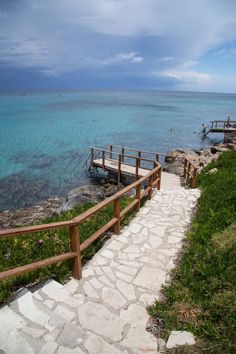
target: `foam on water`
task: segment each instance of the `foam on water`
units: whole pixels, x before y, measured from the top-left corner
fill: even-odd
[[[202,142],[200,134],[201,125],[215,119],[223,119],[230,113],[235,119],[236,111],[236,95],[197,93],[154,92],[74,91],[42,91],[23,94],[0,94],[0,210],[30,205],[51,195],[64,195],[68,189],[86,182],[86,175],[82,167],[89,151],[88,146],[105,146],[111,143],[139,148],[154,151],[165,152],[174,148],[199,148],[209,143],[208,139]]]

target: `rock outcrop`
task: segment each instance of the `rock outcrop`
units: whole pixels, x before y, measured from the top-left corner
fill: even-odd
[[[64,201],[65,203],[65,198],[56,197],[52,197],[33,206],[28,208],[22,208],[15,210],[6,210],[0,213],[0,228],[9,228],[21,226],[32,225],[37,223],[41,220],[51,216],[59,215],[61,211]]]
[[[222,143],[217,145],[207,148],[199,150],[183,150],[177,149],[169,152],[165,159],[166,164],[163,169],[164,171],[176,174],[182,176],[184,172],[183,163],[185,158],[192,162],[198,169],[200,171],[208,164],[213,161],[217,160],[220,154],[226,151],[232,150],[236,150],[236,144],[231,143],[227,144]]]
[[[77,205],[89,202],[99,202],[121,190],[124,186],[120,184],[118,186],[113,183],[107,183],[103,186],[97,185],[92,184],[78,187],[73,189],[69,191],[66,197],[51,197],[30,207],[17,209],[18,210],[5,210],[0,213],[0,229],[11,228],[20,226],[24,226],[36,224],[42,220],[52,216],[59,215],[63,212],[68,211],[72,209]]]
[[[66,201],[63,205],[62,208],[62,212],[64,212],[73,209],[76,205],[88,202],[99,202],[105,199],[106,195],[106,190],[105,188],[101,186],[91,185],[88,185],[76,188],[75,188],[69,191]]]

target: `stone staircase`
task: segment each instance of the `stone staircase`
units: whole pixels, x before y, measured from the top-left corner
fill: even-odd
[[[168,182],[162,191],[155,191],[152,199],[148,201],[129,225],[124,228],[119,236],[112,234],[103,247],[83,269],[83,278],[79,281],[72,279],[64,286],[53,280],[47,282],[40,288],[32,292],[24,289],[13,302],[1,308],[0,313],[0,353],[11,354],[15,353],[24,354],[32,353],[47,354],[80,354],[84,353],[95,354],[130,354],[157,353],[158,349],[157,337],[145,330],[149,317],[145,307],[160,298],[161,285],[169,280],[169,273],[175,265],[175,261],[182,246],[185,232],[191,220],[192,211],[200,194],[199,190],[185,189],[181,187],[174,189],[167,188]]]

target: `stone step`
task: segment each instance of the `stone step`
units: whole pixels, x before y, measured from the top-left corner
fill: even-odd
[[[61,313],[50,309],[44,301],[40,300],[39,296],[28,291],[25,292],[9,305],[1,309],[0,314],[0,353],[2,349],[5,354],[12,354],[17,352],[27,354],[39,354],[68,353],[81,354],[86,353],[85,348],[81,348],[81,343],[86,341],[91,333],[84,330],[77,324],[69,321],[65,319],[64,310],[63,306]],[[55,282],[54,286],[59,287],[60,284]]]
[[[55,313],[61,316],[65,320],[74,323],[76,323],[77,314],[77,310],[79,306],[81,306],[84,302],[84,297],[83,295],[75,297],[67,290],[68,286],[66,287],[59,283],[54,280],[50,280],[41,288],[33,293],[33,297],[41,301]]]

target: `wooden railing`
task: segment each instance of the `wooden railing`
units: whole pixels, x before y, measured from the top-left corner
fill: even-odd
[[[118,183],[120,183],[121,177],[121,168],[123,163],[127,166],[135,167],[135,176],[138,181],[140,168],[144,168],[150,170],[150,171],[155,168],[156,164],[159,161],[141,157],[142,151],[138,151],[138,156],[129,155],[125,153],[125,149],[123,147],[121,153],[113,151],[113,145],[110,145],[110,149],[108,150],[94,147],[90,147],[91,151],[90,153],[91,159],[91,165],[93,165],[93,161],[98,158],[102,159],[102,168],[106,170],[106,161],[117,161],[117,163]],[[142,163],[146,163],[146,166],[142,166]],[[131,163],[131,161],[134,161],[134,164]],[[126,150],[133,150],[131,149],[127,149],[126,147]]]
[[[232,120],[213,120],[215,121],[211,121],[211,129],[217,129],[221,130],[224,129],[222,130],[229,129],[231,127],[236,127],[236,121]]]
[[[86,211],[74,218],[68,221],[59,222],[34,226],[22,227],[14,229],[0,230],[0,239],[11,237],[21,237],[21,235],[26,235],[30,236],[31,233],[56,229],[69,229],[70,239],[70,252],[62,254],[46,259],[29,264],[5,271],[0,272],[0,280],[2,280],[28,272],[46,266],[70,259],[73,261],[73,275],[76,279],[80,279],[82,276],[81,252],[91,245],[96,240],[113,227],[114,234],[120,234],[120,221],[131,209],[139,210],[141,201],[146,195],[148,199],[151,199],[153,188],[157,187],[160,190],[161,174],[161,165],[156,161],[152,161],[155,167],[145,176],[139,179],[130,185]],[[82,243],[80,245],[80,237],[79,226],[86,220],[91,217],[103,208],[109,204],[113,204],[113,218]],[[132,189],[135,189],[135,198],[131,203],[122,210],[120,210],[120,199]],[[142,191],[141,187],[144,182],[148,182],[148,185],[146,189]]]
[[[186,183],[187,184],[191,178],[191,187],[194,188],[196,187],[196,180],[198,168],[191,162],[186,158],[184,160],[184,176]]]
[[[162,155],[164,156],[164,154],[160,153],[153,152],[141,150],[135,149],[136,148],[125,147],[117,145],[110,145],[110,148],[111,154],[113,150],[114,152],[114,148],[121,150],[121,154],[124,155],[126,151],[136,152],[138,156],[136,156],[140,158],[144,155],[151,155],[155,161],[159,161],[159,156]]]
[[[103,153],[102,154],[103,168],[105,165],[106,154],[109,154],[109,159],[114,161],[118,155],[118,182],[120,182],[121,168],[121,163],[125,163],[125,158],[130,158],[136,160],[136,179],[138,179],[138,171],[141,166],[141,161],[152,163],[154,161],[141,156],[145,155],[151,155],[155,157],[154,164],[159,161],[160,157],[164,157],[168,156],[169,157],[173,156],[175,159],[179,160],[183,163],[184,167],[184,177],[186,184],[191,180],[191,187],[194,188],[196,187],[196,180],[198,168],[191,161],[186,158],[176,156],[169,154],[145,151],[132,148],[115,145],[110,145],[109,150],[100,149],[96,148],[91,148],[91,161],[93,161],[95,155],[95,151]],[[137,153],[137,156],[130,155],[126,155],[126,151],[132,151]],[[121,152],[114,151],[114,148],[118,148]],[[127,162],[126,165],[130,165]],[[159,188],[160,190],[160,185]]]

